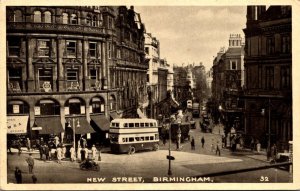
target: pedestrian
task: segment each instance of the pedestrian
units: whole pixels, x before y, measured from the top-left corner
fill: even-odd
[[[44,145],[40,145],[38,149],[39,149],[40,159],[43,160],[43,154],[46,154],[45,151]]]
[[[22,182],[22,172],[17,166],[15,169],[15,176],[17,184],[21,184]]]
[[[83,139],[83,148],[86,148],[87,146],[87,141],[84,137]]]
[[[270,152],[271,156],[271,161],[275,163],[276,163],[277,155],[277,149],[276,144],[272,144],[274,145],[271,147],[271,154]]]
[[[66,158],[65,154],[66,156],[66,149],[65,145],[62,145],[62,159]]]
[[[221,150],[221,146],[219,142],[220,141],[217,141],[216,148],[216,156],[218,152],[219,157],[221,154],[220,152],[221,152],[220,148]]]
[[[85,159],[86,159],[90,158],[88,157],[89,151],[87,147],[84,148],[85,152]]]
[[[214,152],[215,151],[215,147],[213,142],[211,145],[211,152]]]
[[[31,151],[31,142],[29,138],[27,136],[26,143],[26,144],[28,151]]]
[[[59,142],[59,137],[56,135],[54,138],[54,143],[56,147],[58,146]]]
[[[57,156],[57,163],[61,164],[62,154],[62,149],[59,145],[59,148],[58,146],[56,150]]]
[[[261,145],[259,141],[258,140],[256,147],[258,153],[259,153],[261,149]]]
[[[43,149],[45,157],[45,160],[49,160],[49,156],[50,158],[49,153],[52,153],[50,152],[49,152],[49,148],[47,144],[44,143]]]
[[[201,140],[202,146],[202,148],[204,148],[205,140],[203,136],[202,136]]]
[[[28,163],[29,173],[33,174],[31,173],[33,173],[34,164],[34,160],[31,153],[29,153],[29,157],[26,159],[27,165]]]
[[[167,144],[166,143],[166,139],[167,141],[166,136],[167,135],[163,135],[163,145]]]
[[[76,159],[75,147],[74,149],[73,145],[70,149],[70,157],[72,162],[74,162]]]
[[[21,139],[18,139],[17,141],[18,153],[19,157],[22,152],[21,145],[22,147]]]
[[[251,146],[251,151],[255,150],[254,149],[254,141],[253,137],[251,137],[250,148]]]
[[[98,161],[101,161],[102,160],[101,153],[101,147],[99,150],[99,156]]]
[[[195,150],[195,142],[194,137],[192,137],[191,144],[191,150]]]
[[[84,157],[86,156],[85,153],[86,152],[84,148],[81,148],[80,152],[81,156],[81,161],[83,161],[87,158]]]
[[[12,141],[10,140],[8,140],[7,145],[7,152],[8,150],[9,154],[12,154],[11,148],[12,146]]]
[[[81,160],[81,149],[80,144],[77,149],[77,159],[80,160]]]
[[[35,185],[37,181],[37,178],[33,173],[32,178],[32,180]]]
[[[97,153],[97,149],[96,149],[95,145],[93,145],[91,151],[92,149],[92,156],[93,160],[94,160],[98,159],[96,157]]]

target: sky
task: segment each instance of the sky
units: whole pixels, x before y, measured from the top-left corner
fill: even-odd
[[[244,34],[242,30],[246,25],[246,7],[242,6],[134,6],[135,12],[140,13],[141,19],[145,26],[147,33],[150,33],[160,41],[160,52],[161,58],[166,58],[168,63],[180,66],[184,63],[184,65],[195,63],[197,65],[202,62],[207,72],[212,66],[214,57],[220,49],[222,47],[228,47],[229,34],[240,34],[244,38]]]

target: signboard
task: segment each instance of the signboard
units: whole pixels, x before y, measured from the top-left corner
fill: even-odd
[[[165,157],[169,160],[175,160],[175,157],[168,155]]]
[[[42,127],[32,127],[32,130],[42,130]]]
[[[13,105],[13,113],[20,113],[19,105]]]
[[[29,116],[7,116],[7,133],[10,134],[18,134],[27,133],[27,128],[28,120]]]
[[[87,133],[87,139],[91,139],[91,134],[89,133]]]
[[[40,115],[40,107],[34,107],[34,111],[35,115]]]

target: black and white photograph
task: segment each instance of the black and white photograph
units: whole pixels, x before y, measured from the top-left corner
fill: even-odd
[[[200,190],[205,188],[223,189],[220,183],[234,183],[228,189],[246,189],[259,188],[278,189],[299,188],[299,181],[294,164],[299,136],[296,111],[299,103],[295,64],[298,48],[295,39],[300,30],[293,26],[298,21],[299,1],[287,1],[272,5],[266,2],[235,4],[217,4],[186,4],[176,0],[174,4],[144,4],[132,1],[124,3],[97,2],[56,4],[39,4],[4,1],[1,5],[2,24],[1,50],[1,94],[2,98],[1,137],[1,190],[36,189],[139,189],[187,189]]]

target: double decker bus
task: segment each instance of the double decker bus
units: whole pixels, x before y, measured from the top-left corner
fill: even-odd
[[[137,151],[150,149],[155,151],[159,149],[159,141],[158,124],[155,119],[141,118],[129,118],[125,119],[116,119],[112,120],[110,124],[109,135],[111,147],[111,153],[125,153],[132,154]]]

